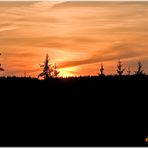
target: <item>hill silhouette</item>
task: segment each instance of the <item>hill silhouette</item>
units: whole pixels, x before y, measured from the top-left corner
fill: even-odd
[[[1,130],[2,136],[0,144],[2,146],[147,146],[147,144],[144,140],[148,135],[148,130],[146,114],[146,110],[147,106],[146,102],[147,90],[146,86],[148,83],[148,76],[144,75],[138,76],[135,75],[131,76],[95,76],[81,77],[59,78],[50,78],[46,80],[39,80],[35,78],[27,77],[0,77],[1,95],[1,115],[2,123],[1,127],[5,127]]]

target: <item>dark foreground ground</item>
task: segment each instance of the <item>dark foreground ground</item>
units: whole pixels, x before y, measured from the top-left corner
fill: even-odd
[[[104,78],[98,77],[85,77],[61,79],[51,79],[47,81],[40,81],[36,79],[24,78],[0,78],[0,124],[1,122],[0,131],[0,146],[148,146],[144,139],[148,136],[148,122],[147,124],[148,112],[147,110],[148,106],[147,102],[148,96],[148,76],[138,77],[133,76],[129,77],[108,77]]]

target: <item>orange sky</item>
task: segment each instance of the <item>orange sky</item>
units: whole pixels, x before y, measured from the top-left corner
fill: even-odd
[[[0,2],[0,52],[3,54],[0,57],[0,62],[5,70],[5,72],[1,72],[1,75],[15,75],[23,76],[25,72],[29,76],[37,76],[41,70],[38,64],[42,64],[45,58],[46,53],[48,53],[52,63],[57,63],[61,71],[60,75],[66,76],[75,75],[96,75],[98,72],[98,67],[102,62],[104,65],[106,74],[115,74],[117,61],[120,57],[126,66],[130,66],[133,71],[136,70],[136,65],[138,60],[141,60],[144,66],[145,72],[148,72],[148,2],[62,2],[60,3],[40,1],[41,2]]]

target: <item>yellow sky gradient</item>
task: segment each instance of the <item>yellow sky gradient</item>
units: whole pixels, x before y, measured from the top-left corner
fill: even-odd
[[[45,58],[46,53],[48,53],[51,61],[51,63],[57,63],[61,72],[61,76],[97,75],[100,63],[104,64],[106,74],[115,74],[117,61],[120,57],[126,66],[130,66],[132,71],[136,70],[137,61],[141,60],[144,66],[145,72],[148,72],[148,2],[80,2],[44,2],[31,1],[29,2],[0,2],[0,51],[2,54],[0,57],[0,62],[5,70],[5,72],[1,72],[1,75],[12,75],[23,76],[25,72],[29,76],[37,76],[41,71],[39,64],[42,64]]]

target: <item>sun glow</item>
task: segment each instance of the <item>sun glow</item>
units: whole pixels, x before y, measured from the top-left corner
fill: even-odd
[[[59,69],[60,73],[59,72],[59,77],[72,77],[76,75],[73,73],[75,71],[74,68],[63,68]]]

